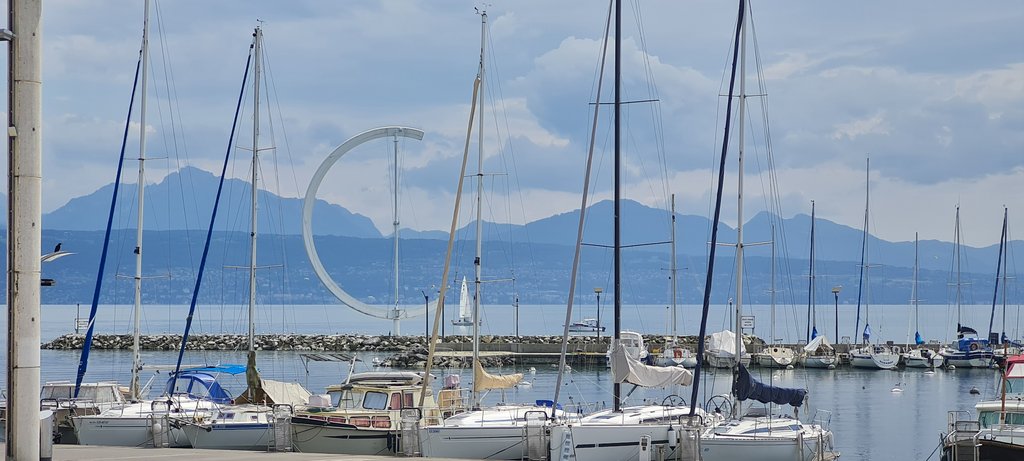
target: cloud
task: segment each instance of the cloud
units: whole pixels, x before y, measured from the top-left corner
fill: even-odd
[[[871,117],[838,124],[832,134],[832,138],[838,140],[846,139],[851,140],[862,136],[875,134],[880,135],[885,135],[889,134],[890,130],[885,121],[884,112],[880,111]]]

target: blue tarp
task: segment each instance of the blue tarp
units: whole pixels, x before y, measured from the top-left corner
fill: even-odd
[[[187,394],[189,397],[212,401],[216,403],[225,404],[232,402],[232,398],[220,385],[216,380],[216,378],[207,371],[199,371],[194,369],[180,372],[172,376],[167,382],[165,390],[165,395]],[[208,367],[206,368],[218,369],[219,367]]]
[[[788,404],[795,407],[799,407],[803,404],[807,391],[804,389],[798,389],[775,387],[763,384],[752,377],[747,369],[741,364],[739,367],[739,372],[733,386],[733,392],[740,401],[751,399],[764,403]]]
[[[183,369],[182,372],[196,372],[219,373],[234,375],[245,373],[246,369],[246,365],[232,364],[223,364],[217,365]]]
[[[924,344],[925,342],[919,332],[915,332],[915,344],[920,345]]]

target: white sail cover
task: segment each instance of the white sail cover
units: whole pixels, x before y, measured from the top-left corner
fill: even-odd
[[[818,351],[819,347],[823,347],[827,350],[832,350],[833,348],[831,344],[825,335],[821,335],[814,339],[804,347],[804,351],[810,354],[814,354]]]
[[[731,355],[735,356],[735,345],[736,339],[735,335],[732,331],[727,330],[710,334],[710,341],[708,347],[710,351],[718,351],[727,353]],[[746,354],[745,346],[741,341],[740,345],[742,354]]]
[[[492,389],[508,389],[513,387],[523,380],[523,373],[519,373],[508,375],[493,375],[485,371],[479,361],[474,363],[474,392],[480,392]]]
[[[258,396],[256,402],[249,402],[246,392],[234,399],[236,404],[249,403],[283,404],[300,405],[307,404],[310,396],[310,392],[297,383],[290,383],[260,378],[260,388],[262,395]]]
[[[644,387],[664,387],[672,385],[691,385],[693,378],[693,373],[681,366],[659,367],[645,365],[628,354],[626,348],[619,345],[613,349],[611,357],[611,366],[614,383],[629,383]]]
[[[472,316],[467,281],[464,276],[461,286],[459,302],[459,315],[460,319],[470,319]]]

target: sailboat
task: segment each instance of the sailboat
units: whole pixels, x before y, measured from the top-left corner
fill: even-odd
[[[671,366],[680,365],[690,369],[697,365],[697,358],[693,351],[679,343],[677,324],[678,317],[677,312],[677,276],[676,253],[676,227],[675,196],[674,193],[671,197],[671,255],[670,259],[671,305],[670,338],[660,355],[655,358],[655,364],[661,366]]]
[[[548,459],[575,459],[581,461],[607,461],[637,460],[649,455],[660,445],[667,459],[688,452],[696,454],[695,445],[697,434],[719,418],[689,404],[681,397],[674,394],[667,396],[661,403],[623,406],[622,383],[631,384],[636,387],[665,387],[692,384],[693,374],[682,366],[660,367],[644,365],[630,354],[624,341],[630,340],[621,329],[620,315],[622,306],[621,221],[621,151],[620,147],[621,79],[621,1],[614,1],[615,30],[614,113],[614,202],[613,226],[614,230],[613,259],[614,326],[610,354],[613,385],[612,408],[587,415],[574,422],[564,422],[550,425]],[[574,260],[574,274],[570,287],[570,300],[575,288],[575,271],[581,243],[584,206],[577,238],[577,254]],[[589,182],[590,166],[589,159],[585,183]],[[564,371],[564,354],[562,359],[560,372]],[[584,205],[588,188],[584,188]],[[563,355],[566,344],[563,338]],[[556,384],[556,404],[558,388]]]
[[[834,369],[837,362],[837,353],[823,333],[819,335],[816,327],[815,280],[815,205],[813,200],[812,203],[809,262],[808,303],[808,319],[811,327],[807,337],[808,341],[797,360],[806,368],[817,368]]]
[[[251,47],[253,66],[253,154],[250,181],[250,225],[249,240],[248,343],[246,371],[247,388],[228,405],[223,406],[207,417],[185,421],[184,431],[193,448],[253,450],[290,447],[291,442],[286,431],[274,431],[274,424],[291,417],[290,408],[295,405],[307,403],[310,393],[299,384],[274,381],[261,378],[257,370],[255,343],[257,219],[256,215],[259,186],[259,154],[260,108],[260,91],[262,63],[263,32],[261,27],[256,27],[253,34],[253,43]]]
[[[134,312],[131,378],[127,403],[109,408],[97,414],[82,414],[71,417],[79,444],[89,445],[144,446],[189,446],[188,440],[179,428],[172,428],[168,421],[175,416],[207,414],[219,404],[229,402],[230,398],[216,382],[216,373],[232,371],[227,369],[190,370],[172,377],[164,391],[165,397],[158,401],[144,400],[139,383],[139,375],[142,365],[139,349],[140,333],[144,206],[146,143],[146,113],[149,43],[149,1],[144,6],[145,12],[139,74],[141,89],[139,121],[140,131],[137,226],[136,231],[134,293]],[[87,364],[90,341],[87,339],[79,367],[75,393],[78,396]],[[99,291],[97,286],[91,311],[87,338],[92,337]],[[177,392],[176,384],[180,384],[192,392]]]
[[[859,315],[861,302],[863,294],[865,317],[865,325],[862,336],[863,342],[861,347],[850,350],[851,366],[859,368],[882,369],[886,370],[895,368],[899,364],[900,354],[898,347],[885,344],[870,344],[871,335],[869,309],[870,288],[869,273],[870,266],[867,261],[869,236],[870,172],[870,160],[868,159],[866,172],[866,200],[862,238],[862,252],[861,275],[858,299],[857,327],[859,330]]]
[[[762,384],[752,377],[743,364],[737,362],[733,369],[733,384],[728,419],[714,426],[704,433],[700,441],[701,457],[704,461],[743,460],[755,459],[763,461],[830,458],[839,456],[833,450],[832,432],[819,423],[804,423],[795,415],[805,402],[807,393],[806,389],[789,389]],[[741,63],[739,73],[738,122],[738,164],[736,274],[736,309],[735,316],[736,350],[740,350],[740,339],[742,310],[744,249],[743,236],[743,173],[745,141],[746,62],[747,22],[748,7],[745,0],[740,0],[735,35],[729,95],[732,96],[737,60]],[[742,404],[746,399],[768,404],[767,411],[745,411]],[[772,404],[789,405],[794,408],[794,416],[772,414]],[[722,169],[728,142],[723,142]],[[726,124],[724,137],[728,138],[730,125]],[[731,110],[727,109],[726,118],[731,117]]]
[[[908,350],[902,354],[904,365],[909,368],[933,368],[942,366],[943,361],[943,357],[935,351],[925,347],[923,347],[924,341],[921,335],[918,320],[919,316],[918,281],[919,270],[918,249],[918,234],[915,232],[915,259],[911,303],[912,301],[915,328],[914,343],[917,347],[911,348],[907,344]]]
[[[461,285],[459,300],[459,316],[451,321],[454,326],[472,326],[473,324],[472,307],[468,290],[467,280],[464,276]]]
[[[990,339],[993,335],[993,326],[997,302],[1000,289],[1000,271],[1002,275],[1002,332],[998,334],[999,343],[992,345],[996,362],[1002,366],[1010,356],[1021,354],[1021,344],[1008,338],[1006,332],[1007,328],[1006,308],[1008,287],[1007,283],[1008,279],[1007,269],[1009,244],[1008,237],[1008,209],[1004,207],[1003,229],[1001,238],[1000,255],[997,259],[996,285],[993,295],[992,313],[990,319]]]
[[[771,314],[770,337],[770,345],[768,346],[757,355],[757,362],[760,366],[768,368],[781,368],[792,369],[796,359],[796,355],[793,349],[777,344],[775,331],[776,317],[775,306],[776,308],[775,297],[776,293],[775,284],[775,272],[776,268],[775,253],[775,229],[772,225],[771,258],[771,279],[770,302]]]
[[[991,367],[994,363],[994,355],[987,339],[978,338],[977,330],[962,324],[961,311],[962,294],[961,265],[962,250],[961,245],[960,209],[957,204],[956,211],[954,238],[954,246],[955,294],[955,301],[957,312],[957,339],[942,349],[941,353],[945,358],[946,367],[956,368],[960,367],[977,368]]]

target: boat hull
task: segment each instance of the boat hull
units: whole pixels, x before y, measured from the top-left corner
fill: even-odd
[[[720,438],[716,439],[702,439],[701,444],[702,461],[745,461],[755,459],[759,461],[790,461],[802,459],[814,459],[818,449],[818,440],[804,440],[802,457],[795,440],[791,438],[756,437],[748,439]]]
[[[899,360],[899,356],[895,354],[853,354],[851,357],[851,366],[857,368],[876,369],[889,370],[897,367]]]
[[[649,457],[643,459],[656,459],[652,454],[664,449],[664,459],[673,459],[677,456],[676,451],[685,449],[680,445],[669,449],[669,424],[640,424],[636,425],[556,425],[551,428],[550,437],[550,459],[564,459],[565,453],[572,453],[578,461],[637,461],[641,459],[641,438],[645,436],[650,437]],[[675,428],[680,426],[676,423]]]
[[[527,446],[525,442],[525,432],[523,426],[489,427],[429,427],[420,430],[422,453],[424,457],[467,459],[521,460],[527,458]]]
[[[154,436],[149,417],[82,417],[74,419],[79,445],[142,447],[154,447]],[[176,427],[172,424],[169,433],[169,447],[178,448],[184,448],[191,447],[187,437],[182,429]]]
[[[190,425],[182,428],[193,448],[239,450],[266,451],[271,444],[273,430],[269,423],[253,423],[251,424],[217,424],[201,426],[197,425]]]
[[[990,368],[994,362],[994,357],[991,351],[978,351],[976,352],[954,352],[956,353],[945,352],[945,365],[952,365],[958,368]]]
[[[293,444],[296,451],[315,453],[366,455],[393,455],[397,453],[400,440],[399,432],[388,429],[380,429],[360,428],[347,424],[331,423],[324,421],[299,417],[292,417]]]
[[[826,355],[824,356],[807,356],[803,358],[802,363],[805,368],[834,369],[837,363],[837,358],[833,355]]]

